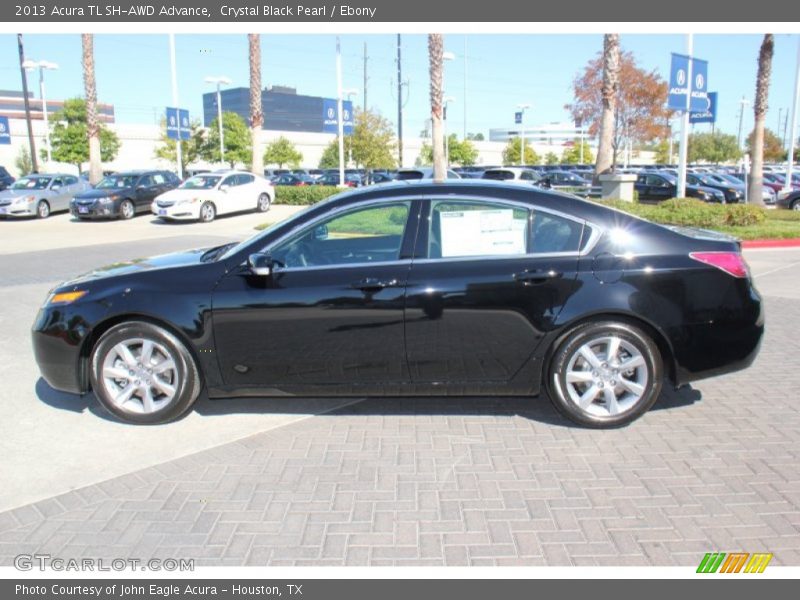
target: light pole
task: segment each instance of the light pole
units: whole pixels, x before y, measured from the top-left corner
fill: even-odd
[[[28,60],[24,60],[22,67],[28,70],[39,69],[39,77],[40,93],[42,104],[43,117],[45,128],[45,141],[47,161],[48,165],[52,160],[49,127],[49,119],[45,89],[44,74],[44,70],[58,70],[58,64],[43,60],[38,61]]]
[[[793,169],[794,165],[794,153],[796,145],[797,110],[798,96],[800,93],[800,39],[798,39],[798,48],[795,81],[795,87],[792,100],[791,115],[791,129],[789,135],[789,145],[787,171],[783,191],[788,192],[791,190]]]
[[[526,110],[531,108],[531,104],[517,104],[517,108],[520,113],[520,136],[521,140],[520,149],[520,166],[524,166],[525,162],[524,154],[525,146],[524,114]]]
[[[687,167],[689,118],[691,103],[691,92],[693,84],[693,33],[687,34],[687,50],[688,62],[686,78],[686,101],[681,118],[681,134],[679,150],[679,159],[677,189],[677,196],[683,198],[686,194],[686,177]]]
[[[742,148],[742,133],[743,119],[744,111],[745,107],[749,105],[749,101],[743,96],[739,103],[740,105],[740,111],[738,129],[738,133],[737,142],[740,149]]]
[[[352,98],[359,94],[359,90],[352,88],[343,90],[343,93],[351,103],[351,111],[352,109]],[[352,164],[352,142],[348,152],[348,164]],[[342,115],[342,119],[344,122],[344,115]],[[351,114],[351,118],[353,117]]]
[[[183,180],[183,168],[182,145],[180,113],[178,97],[177,74],[176,64],[175,37],[173,33],[170,33],[168,38],[169,42],[171,74],[171,83],[172,101],[176,111],[178,138],[176,141],[176,165],[179,178]]]
[[[224,76],[209,76],[205,78],[205,82],[211,84],[216,84],[216,90],[217,111],[218,121],[218,126],[220,142],[220,162],[225,163],[224,154],[224,138],[222,114],[221,93],[221,85],[227,85],[231,84],[231,80]]]
[[[447,131],[447,108],[449,104],[455,102],[455,98],[450,96],[446,96],[443,100],[444,105],[443,126],[444,133],[445,151],[445,157],[446,167],[449,168],[449,141]]]

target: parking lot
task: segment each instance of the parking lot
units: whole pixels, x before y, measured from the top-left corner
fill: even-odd
[[[766,302],[768,330],[758,360],[749,370],[663,393],[655,408],[628,428],[604,431],[581,430],[559,416],[546,398],[351,398],[255,399],[212,402],[202,396],[194,411],[176,424],[138,428],[113,421],[90,396],[82,398],[53,391],[38,377],[28,333],[38,307],[53,284],[100,264],[240,238],[253,233],[253,225],[286,217],[293,209],[276,205],[270,213],[222,218],[210,224],[157,225],[147,215],[128,222],[73,223],[63,214],[44,221],[0,222],[0,324],[5,342],[0,349],[5,417],[0,424],[0,565],[9,565],[19,553],[46,553],[59,557],[186,557],[208,565],[406,565],[696,565],[706,551],[774,552],[773,564],[800,565],[800,415],[797,390],[800,386],[800,250],[751,250],[746,255]]]

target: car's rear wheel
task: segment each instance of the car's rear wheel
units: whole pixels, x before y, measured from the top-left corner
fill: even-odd
[[[135,209],[134,205],[132,201],[126,199],[121,203],[120,208],[120,214],[123,219],[128,220],[134,217],[135,213]]]
[[[206,202],[201,206],[199,216],[199,221],[204,223],[208,223],[212,222],[215,218],[216,214],[216,210],[214,204],[210,202]]]
[[[92,351],[90,378],[93,390],[103,407],[118,418],[129,422],[141,424],[156,424],[173,420],[184,414],[194,403],[201,389],[200,376],[194,360],[184,344],[170,332],[158,326],[143,321],[130,321],[112,327],[99,340]]]
[[[44,200],[40,200],[37,205],[37,217],[43,219],[49,217],[51,210],[50,206],[48,202]]]
[[[257,205],[257,212],[266,212],[269,210],[271,202],[270,196],[266,193],[259,194]]]
[[[551,360],[548,385],[552,401],[560,412],[570,419],[582,425],[599,428],[616,427],[632,422],[652,406],[660,393],[663,376],[662,358],[655,342],[641,329],[627,323],[604,321],[585,324],[571,331],[560,344]]]

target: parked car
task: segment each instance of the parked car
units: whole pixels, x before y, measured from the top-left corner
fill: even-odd
[[[657,172],[643,172],[639,174],[634,185],[640,201],[651,202],[658,202],[677,197],[677,179],[664,171]],[[686,196],[696,198],[708,202],[724,203],[725,197],[721,191],[712,188],[686,184]]]
[[[17,180],[7,189],[0,193],[0,216],[17,217],[25,217],[36,216],[40,218],[46,218],[53,212],[69,210],[71,200],[74,195],[90,189],[89,184],[72,175],[57,173],[55,174],[46,174],[28,175]]]
[[[264,177],[270,180],[272,180],[280,176],[285,174],[290,173],[290,170],[281,168],[277,169],[270,169],[264,168]]]
[[[303,186],[314,185],[315,179],[306,174],[301,174],[285,173],[276,177],[271,180],[272,185],[277,186]]]
[[[781,190],[781,186],[775,183],[769,182],[765,176],[763,181],[762,190],[762,197],[765,204],[769,207],[775,207],[777,193]],[[744,201],[746,189],[743,180],[739,180],[734,176],[727,173],[718,172],[711,175],[712,178],[721,179],[722,181],[741,186],[742,198],[740,201]]]
[[[196,220],[202,222],[211,222],[219,215],[252,210],[267,212],[275,196],[274,187],[265,179],[244,171],[228,171],[224,173],[211,173],[198,175],[188,179],[177,188],[156,197],[151,206],[153,214],[165,220]]]
[[[128,219],[133,218],[137,213],[150,210],[151,205],[156,196],[175,188],[180,184],[180,179],[171,171],[138,171],[118,172],[103,178],[94,188],[75,195],[70,205],[71,214],[80,220],[117,218]]]
[[[797,211],[800,211],[800,190],[791,190],[786,192],[778,192],[776,199],[776,207],[779,208],[789,209]]]
[[[392,172],[384,171],[373,171],[370,175],[370,183],[375,184],[385,183],[393,181],[396,179],[396,173]]]
[[[398,170],[396,180],[408,180],[433,179],[433,167],[419,167],[417,168],[404,168]],[[454,171],[448,168],[447,173],[447,179],[460,179],[461,177]]]
[[[535,396],[545,389],[563,415],[586,426],[613,427],[631,422],[653,406],[663,384],[680,385],[748,367],[756,356],[764,329],[762,303],[734,237],[689,228],[661,226],[577,197],[514,184],[467,180],[389,184],[350,191],[311,207],[242,242],[112,265],[55,287],[38,314],[32,330],[34,353],[43,377],[55,389],[76,393],[94,392],[102,405],[116,417],[135,423],[159,423],[178,418],[190,408],[204,386],[210,397],[285,395],[484,394]]]
[[[544,182],[554,188],[561,187],[585,187],[587,184],[586,180],[580,175],[571,171],[559,170],[552,170],[546,172],[544,175]]]
[[[316,179],[315,184],[325,186],[338,186],[340,183],[340,178],[338,170],[333,172],[327,172]],[[345,173],[345,185],[348,187],[360,187],[363,183],[361,177],[355,173]]]
[[[501,181],[522,181],[534,184],[542,179],[542,175],[530,169],[519,167],[501,167],[499,168],[489,169],[483,172],[481,179]]]
[[[741,182],[734,183],[712,173],[687,173],[686,178],[687,184],[697,187],[705,187],[715,189],[721,192],[724,196],[724,203],[738,203],[743,201],[745,197],[745,185]]]
[[[13,182],[14,184],[15,179],[7,170],[4,166],[0,166],[0,191],[7,189]]]

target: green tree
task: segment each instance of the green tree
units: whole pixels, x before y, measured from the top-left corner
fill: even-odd
[[[516,137],[509,140],[502,153],[503,162],[507,165],[518,165],[520,161],[521,137]],[[525,145],[524,158],[524,164],[539,164],[540,158],[533,148],[529,144],[526,139]]]
[[[388,169],[395,168],[396,162],[394,155],[396,147],[393,128],[390,122],[379,114],[368,110],[357,110],[355,114],[355,121],[351,138],[351,156],[355,164],[368,170],[379,169]]]
[[[485,139],[484,134],[479,132],[480,133],[467,133],[467,140],[476,141],[484,141]]]
[[[263,157],[264,164],[274,164],[281,168],[287,165],[294,167],[298,166],[303,159],[303,154],[297,150],[294,144],[284,136],[281,136],[266,145],[266,148]]]
[[[205,133],[199,121],[191,121],[189,133],[189,139],[181,141],[182,160],[184,169],[189,165],[195,162],[202,157],[206,143]],[[162,118],[161,127],[160,145],[155,148],[154,157],[168,161],[173,164],[177,165],[177,141],[167,136],[166,125],[166,120]],[[183,177],[182,173],[178,175]]]
[[[655,162],[658,164],[670,164],[672,161],[672,157],[670,156],[669,139],[665,139],[659,141],[654,145],[652,149],[655,153]]]
[[[479,155],[478,151],[469,139],[465,140],[459,141],[457,134],[450,134],[447,139],[448,143],[447,146],[450,164],[454,164],[462,166],[471,166],[476,164]],[[433,149],[431,145],[426,142],[420,147],[420,154],[415,162],[419,166],[430,166],[433,162]]]
[[[15,158],[14,164],[19,176],[24,176],[29,174],[32,172],[33,168],[30,152],[27,147],[23,146]]]
[[[741,152],[738,146],[738,142],[736,136],[723,133],[716,130],[714,133],[696,133],[689,135],[688,142],[688,158],[689,162],[694,162],[703,161],[713,163],[721,163],[738,160],[741,156]],[[780,140],[777,145],[780,146]]]
[[[575,139],[575,143],[570,147],[565,148],[562,154],[561,162],[567,164],[585,164],[594,163],[594,156],[589,145],[585,140],[581,142]],[[581,157],[581,144],[583,147],[583,154]]]
[[[231,112],[223,112],[222,118],[224,145],[224,158],[231,168],[235,168],[237,164],[249,165],[252,157],[251,135],[250,130],[245,122],[238,114]],[[222,162],[220,154],[219,123],[216,117],[210,125],[208,131],[207,142],[203,149],[202,158],[211,162]]]
[[[546,154],[544,158],[545,164],[550,165],[555,165],[559,164],[559,157],[555,153],[551,151]]]
[[[788,152],[783,148],[782,139],[770,129],[765,128],[763,134],[763,161],[767,163],[772,162],[780,162],[786,160]],[[753,145],[754,131],[747,138],[746,144],[748,152],[753,157]]]
[[[319,163],[319,168],[324,169],[338,169],[339,165],[339,152],[338,135],[326,146]],[[347,157],[351,154],[352,144],[351,136],[344,136],[344,152]],[[346,160],[344,164],[348,164]]]
[[[53,161],[75,165],[80,173],[82,164],[89,161],[89,133],[87,121],[87,106],[85,100],[81,98],[73,98],[65,101],[62,109],[52,119],[51,123],[55,123],[50,134]],[[102,162],[113,161],[119,150],[120,142],[116,134],[103,125],[99,123],[100,155]]]

